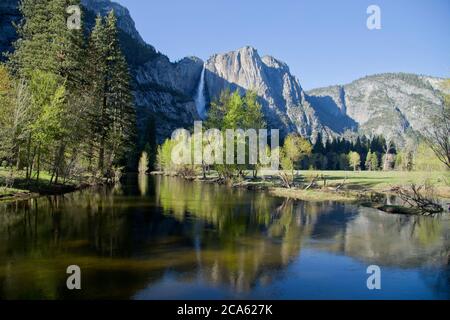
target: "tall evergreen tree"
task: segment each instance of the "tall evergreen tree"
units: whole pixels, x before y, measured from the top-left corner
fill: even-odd
[[[97,17],[95,25],[91,35],[88,47],[88,60],[91,67],[89,77],[90,85],[94,94],[92,100],[93,106],[90,116],[91,128],[93,136],[91,149],[96,149],[98,154],[97,169],[103,175],[107,170],[111,170],[113,165],[118,163],[129,148],[135,132],[135,115],[130,85],[130,77],[127,63],[121,51],[118,38],[117,21],[115,14],[112,10],[104,20],[101,16]]]

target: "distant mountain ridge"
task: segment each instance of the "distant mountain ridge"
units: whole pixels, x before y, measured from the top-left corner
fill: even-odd
[[[405,139],[423,131],[430,123],[429,121],[432,115],[439,111],[443,104],[442,93],[450,93],[443,85],[445,79],[405,73],[385,73],[365,77],[354,81],[348,85],[327,87],[312,90],[307,92],[310,101],[318,108],[335,108],[339,109],[358,124],[359,132],[366,134],[377,134],[390,135],[399,142],[404,142]]]
[[[133,88],[140,132],[144,132],[149,121],[153,117],[159,142],[171,135],[172,131],[179,127],[190,128],[195,120],[200,119],[195,105],[194,99],[202,71],[205,65],[205,95],[207,102],[217,98],[223,89],[253,90],[257,92],[269,127],[280,129],[283,136],[291,132],[296,132],[314,139],[320,131],[325,137],[341,136],[347,132],[359,132],[367,134],[390,134],[401,142],[425,128],[430,117],[442,105],[443,79],[403,73],[388,73],[364,77],[349,84],[316,89],[305,92],[298,79],[291,74],[288,65],[270,56],[260,56],[257,50],[249,46],[231,52],[213,55],[205,62],[195,57],[188,57],[174,63],[150,45],[145,43],[137,30],[128,10],[119,4],[108,0],[81,0],[85,10],[86,22],[88,26],[92,24],[96,14],[105,14],[113,8],[118,18],[121,44],[130,67],[133,81]],[[17,9],[18,0],[2,0],[0,7],[1,24],[0,51],[11,50],[11,43],[16,37],[11,21],[20,21],[20,15]]]

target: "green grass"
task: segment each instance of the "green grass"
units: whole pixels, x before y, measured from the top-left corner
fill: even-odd
[[[13,188],[10,188],[0,187],[0,196],[4,196],[4,197],[19,193],[27,191],[25,190],[17,189]]]
[[[450,172],[410,172],[390,171],[386,172],[382,171],[363,171],[359,172],[349,171],[299,171],[301,175],[309,177],[323,174],[330,183],[341,183],[346,178],[349,185],[362,188],[378,189],[379,190],[388,188],[394,185],[405,185],[413,183],[422,184],[427,181],[436,187],[449,187],[448,182],[450,179]]]
[[[14,174],[14,182],[12,188],[6,188],[4,187],[6,179],[9,175],[9,169],[0,167],[0,200],[10,200],[16,198],[21,198],[25,196],[31,196],[34,194],[57,194],[72,191],[77,187],[73,184],[59,185],[50,184],[51,175],[47,172],[41,172],[39,181],[37,183],[35,174],[33,174],[31,182],[26,180],[25,171],[16,171]]]
[[[358,199],[355,194],[347,193],[339,193],[322,190],[305,190],[297,189],[275,188],[269,188],[269,191],[272,195],[280,197],[285,197],[299,200],[317,202],[329,201],[348,202],[356,202]]]
[[[327,186],[331,187],[339,185],[346,179],[345,185],[345,189],[350,190],[362,190],[385,191],[394,186],[405,186],[413,183],[418,184],[424,184],[426,181],[435,187],[439,195],[446,197],[450,197],[450,172],[411,172],[389,171],[387,172],[381,171],[296,171],[296,183],[307,183],[318,175],[323,175],[327,181]],[[276,176],[276,171],[265,170],[260,173],[265,176]],[[319,184],[324,183],[320,179]]]
[[[306,170],[304,171],[295,171],[295,184],[302,186],[308,185],[312,179],[318,175],[326,177],[326,187],[332,189],[345,181],[343,191],[368,192],[388,192],[392,187],[399,186],[408,186],[412,184],[422,185],[426,182],[434,187],[438,196],[446,198],[450,198],[450,171],[436,172],[413,172],[391,171],[330,171]],[[262,169],[258,174],[258,179],[253,180],[251,171],[247,172],[246,182],[240,184],[245,187],[254,186],[261,184],[269,188],[274,188],[283,187],[280,182],[278,171]],[[321,198],[322,190],[316,190],[316,192],[302,193],[305,198]],[[209,179],[217,178],[217,173],[213,171],[206,177]],[[323,189],[323,180],[319,179],[317,183]],[[199,172],[196,179],[202,179]],[[329,192],[323,197],[329,196]]]

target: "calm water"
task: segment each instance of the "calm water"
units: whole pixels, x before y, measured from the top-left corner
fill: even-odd
[[[89,190],[60,197],[51,197],[0,205],[0,299],[288,299],[450,299],[450,221],[448,216],[435,218],[390,215],[371,209],[342,204],[301,202],[272,197],[265,193],[238,190],[162,177],[136,177],[113,189]],[[66,268],[70,265],[80,265],[82,272],[82,290],[75,292],[66,290]],[[373,264],[380,265],[382,273],[382,291],[368,291],[366,268]]]

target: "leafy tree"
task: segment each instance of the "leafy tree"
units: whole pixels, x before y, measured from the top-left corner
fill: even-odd
[[[149,167],[148,166],[149,161],[147,152],[143,151],[145,152],[142,152],[139,162],[138,171],[140,174],[144,174],[148,172]]]
[[[4,159],[8,159],[7,161],[8,165],[12,165],[11,156],[13,152],[15,142],[14,141],[14,122],[12,116],[14,113],[14,106],[15,102],[14,93],[14,84],[6,68],[0,65],[0,137],[0,162]]]
[[[36,176],[38,180],[41,169],[49,171],[51,175],[50,183],[58,183],[59,176],[63,176],[65,183],[67,176],[83,178],[86,170],[91,171],[93,161],[97,162],[103,175],[126,162],[127,157],[135,154],[131,151],[131,145],[135,140],[135,118],[128,67],[119,45],[116,19],[112,11],[106,18],[99,18],[90,38],[89,48],[86,48],[84,30],[71,30],[66,26],[67,17],[66,8],[70,5],[80,5],[80,0],[24,0],[19,4],[23,19],[18,28],[19,39],[14,44],[15,51],[9,55],[8,67],[12,75],[13,100],[0,116],[3,129],[9,133],[0,141],[8,140],[8,161],[26,169],[27,179],[33,175],[33,169],[37,169]]]
[[[366,157],[365,166],[366,170],[373,171],[372,160],[372,153],[370,149],[369,152],[368,152]]]
[[[414,156],[414,170],[421,171],[440,171],[445,170],[446,166],[436,155],[433,151],[428,143],[422,141],[417,147]]]
[[[371,155],[371,169],[374,171],[378,170],[379,166],[379,159],[378,161],[379,157],[378,154],[376,152],[372,152]]]
[[[435,115],[432,119],[431,124],[425,131],[425,139],[432,150],[440,161],[450,170],[450,95],[446,95],[443,100],[444,102],[442,107],[438,114]],[[446,85],[448,87],[450,87],[450,80],[447,80]]]
[[[65,163],[66,156],[75,159],[80,154],[79,147],[83,143],[86,124],[84,112],[88,107],[84,98],[88,91],[83,92],[82,84],[85,78],[84,69],[84,47],[82,30],[70,30],[66,25],[67,14],[65,9],[70,5],[80,5],[79,0],[23,0],[20,5],[20,10],[24,18],[18,28],[19,39],[14,43],[15,51],[9,55],[8,65],[13,74],[24,87],[31,87],[33,78],[40,74],[45,74],[47,78],[53,78],[65,87],[61,108],[64,115],[64,125],[65,131],[58,138],[57,142],[45,145],[46,153],[40,152],[39,157],[46,157],[45,162],[50,170],[50,164],[53,163],[51,170],[56,176],[55,182],[57,182],[59,173],[66,172]],[[30,173],[33,158],[31,148],[36,147],[39,143],[32,140],[43,136],[29,134],[26,142],[21,141],[26,147],[19,145],[18,150],[26,150],[27,177]],[[47,110],[39,110],[39,104],[35,104],[32,110],[36,116],[45,111],[42,115],[47,115]],[[34,91],[34,101],[43,98],[42,94]],[[65,151],[70,147],[71,153]],[[16,157],[20,159],[20,154]]]
[[[158,170],[163,171],[168,173],[173,172],[174,168],[174,164],[172,161],[172,151],[174,146],[174,142],[170,139],[166,139],[164,143],[160,146],[158,147],[157,154],[157,162],[156,166]]]
[[[312,150],[312,146],[310,142],[306,139],[296,134],[291,134],[286,137],[283,147],[280,152],[280,164],[283,170],[290,173],[290,179],[286,174],[286,172],[280,172],[280,176],[287,186],[289,187],[294,178],[295,163],[300,161],[307,156],[311,154]]]
[[[30,125],[30,131],[35,145],[37,158],[37,176],[36,180],[39,181],[39,176],[41,168],[41,159],[42,155],[49,151],[52,144],[60,140],[66,133],[64,122],[64,109],[65,89],[64,85],[60,85],[57,77],[50,73],[41,71],[35,71],[32,75],[30,86],[32,101],[32,106],[36,118]]]
[[[397,153],[395,164],[395,168],[398,170],[405,171],[411,171],[413,168],[413,155],[412,151],[408,150],[404,150]]]
[[[358,167],[359,167],[361,163],[361,159],[359,153],[353,151],[349,153],[348,157],[350,165],[352,166],[354,171],[356,171]]]
[[[238,90],[232,93],[228,90],[224,90],[221,94],[218,100],[212,102],[211,107],[208,113],[208,118],[206,122],[206,127],[218,129],[225,133],[228,128],[234,130],[241,129],[245,131],[249,129],[259,130],[266,127],[261,107],[257,100],[257,94],[251,90],[246,92],[244,96],[241,96]],[[250,150],[249,137],[235,137],[235,159],[237,155],[238,146],[244,145],[246,152],[246,165],[238,165],[224,164],[215,166],[219,173],[227,179],[231,178],[237,172],[243,177],[245,169],[253,169],[253,175],[256,176],[260,167],[259,156],[256,164],[248,165]]]

